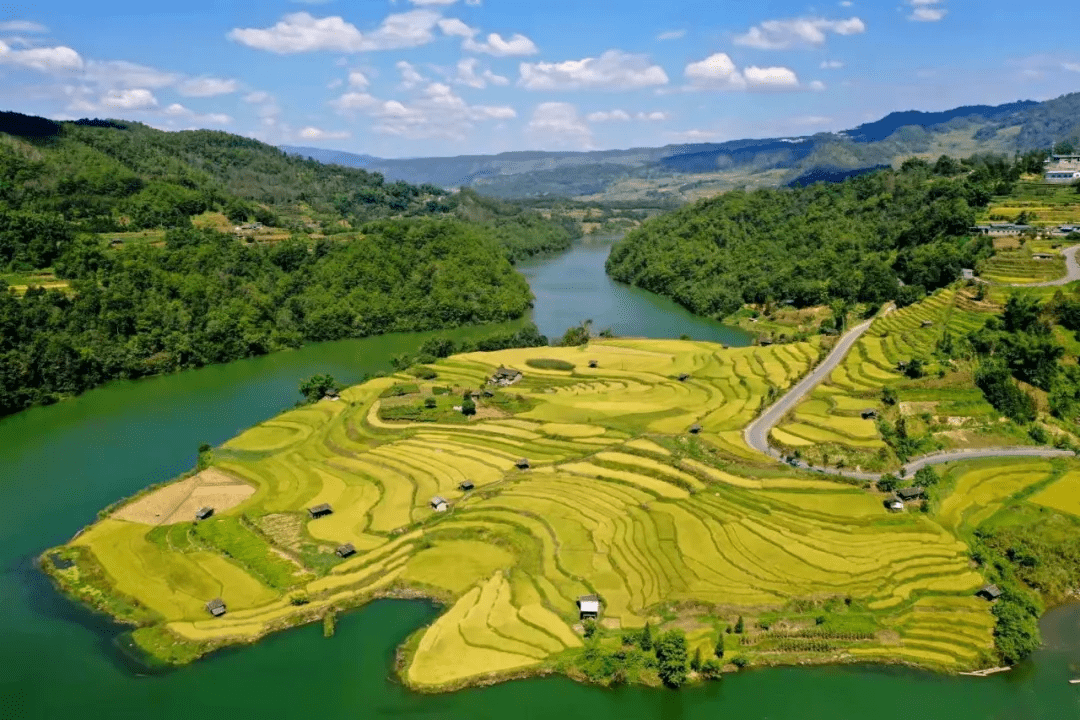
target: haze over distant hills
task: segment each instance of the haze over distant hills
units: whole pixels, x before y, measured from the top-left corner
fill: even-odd
[[[913,155],[932,156],[943,154],[965,156],[981,152],[1011,153],[1049,147],[1053,142],[1080,137],[1080,92],[1043,102],[1021,101],[998,106],[966,106],[940,112],[901,111],[847,131],[799,137],[754,139],[587,152],[555,152],[533,151],[453,157],[389,159],[309,147],[283,147],[286,151],[322,161],[379,172],[389,179],[418,183],[430,182],[445,187],[470,186],[485,194],[503,197],[537,197],[546,195],[617,200],[688,200],[738,186],[776,185],[837,178],[862,170],[888,165]]]

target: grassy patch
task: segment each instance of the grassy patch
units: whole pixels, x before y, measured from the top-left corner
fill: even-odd
[[[538,369],[564,371],[572,371],[576,366],[572,363],[564,360],[548,358],[530,358],[526,360],[526,365]]]
[[[419,386],[414,383],[396,383],[382,391],[379,397],[388,398],[399,397],[419,393]]]
[[[304,580],[306,574],[296,563],[282,557],[256,532],[250,528],[239,517],[218,517],[196,524],[193,533],[198,540],[237,562],[269,586],[278,589],[289,588]]]

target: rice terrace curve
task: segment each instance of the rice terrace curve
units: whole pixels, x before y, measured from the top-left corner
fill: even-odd
[[[167,486],[126,502],[63,546],[44,553],[42,564],[66,592],[134,626],[133,642],[158,662],[184,663],[224,645],[250,642],[284,627],[323,619],[331,633],[334,613],[379,597],[432,597],[446,604],[446,613],[404,643],[398,669],[411,688],[437,690],[545,671],[578,674],[586,601],[599,603],[598,632],[616,647],[619,633],[652,625],[685,629],[691,651],[722,648],[741,665],[871,661],[903,662],[945,671],[970,670],[992,664],[994,616],[976,592],[986,581],[970,560],[961,532],[1015,490],[1062,474],[1046,460],[1017,458],[1003,467],[972,465],[963,478],[972,492],[952,497],[940,517],[886,511],[878,494],[777,463],[744,441],[744,430],[765,405],[804,377],[803,394],[856,349],[864,331],[905,312],[883,315],[845,338],[813,376],[805,378],[824,353],[820,340],[734,349],[695,341],[607,339],[572,348],[537,348],[459,355],[430,364],[429,381],[404,373],[371,381],[261,423],[214,450],[199,478],[254,491],[202,518],[140,514],[162,493],[184,494]],[[508,388],[489,382],[501,367],[524,373]],[[466,394],[479,410],[471,420],[452,408]]]

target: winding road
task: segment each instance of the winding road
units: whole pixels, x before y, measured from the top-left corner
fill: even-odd
[[[881,314],[856,326],[845,333],[821,363],[745,429],[744,438],[748,446],[762,453],[783,461],[783,454],[769,444],[769,433],[814,387],[827,378],[871,325],[876,318],[895,309],[890,303]],[[1074,456],[1074,452],[1047,447],[993,447],[988,448],[952,450],[934,453],[911,460],[901,468],[901,477],[909,477],[923,467],[964,460],[1004,457],[1031,457],[1048,458]],[[1063,251],[1067,266],[1067,275],[1056,280],[1039,283],[1008,285],[1014,287],[1047,287],[1063,285],[1080,280],[1080,268],[1076,256],[1080,249],[1078,244]],[[880,478],[882,474],[813,466],[801,461],[787,460],[794,467],[857,479],[874,481]]]

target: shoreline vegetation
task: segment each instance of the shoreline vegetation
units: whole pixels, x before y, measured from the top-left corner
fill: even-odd
[[[536,674],[560,673],[590,682],[682,685],[750,665],[886,662],[955,673],[997,665],[1002,653],[1024,653],[1023,644],[1002,648],[1002,623],[1028,621],[994,616],[998,607],[1012,607],[1011,595],[993,604],[974,595],[992,576],[1018,597],[1028,597],[1003,569],[1010,561],[974,545],[972,533],[1020,488],[1028,492],[1070,480],[1072,461],[1012,459],[1004,463],[966,462],[949,466],[928,510],[911,505],[899,514],[884,510],[886,494],[869,483],[851,483],[782,467],[744,445],[741,430],[766,402],[802,377],[823,354],[817,340],[734,350],[703,342],[593,338],[583,345],[454,354],[454,344],[432,341],[417,358],[401,358],[399,372],[287,412],[202,455],[199,465],[255,486],[255,495],[207,520],[154,527],[106,516],[64,546],[45,552],[40,563],[64,592],[134,627],[131,641],[165,664],[183,664],[225,645],[248,643],[283,628],[326,619],[378,597],[423,597],[443,604],[445,613],[402,644],[397,663],[404,683],[417,690],[438,691]],[[577,597],[601,597],[600,622],[578,620]],[[223,618],[210,618],[201,604],[220,595],[229,607]],[[334,506],[327,518],[310,519],[305,509],[324,501]],[[332,548],[349,540],[357,554],[341,561]],[[156,569],[133,583],[132,562]],[[501,385],[489,382],[502,367],[517,369]],[[465,398],[473,402],[473,414],[451,412]],[[443,513],[427,500],[437,494],[448,499]]]

